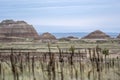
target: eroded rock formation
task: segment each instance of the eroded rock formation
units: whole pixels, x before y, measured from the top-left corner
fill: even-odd
[[[19,39],[19,38],[30,39],[36,40],[39,39],[39,36],[33,26],[28,24],[24,21],[19,21],[7,20],[3,20],[0,24],[0,33],[1,41],[4,36],[4,39],[9,37],[10,38],[14,39],[13,38],[13,37]]]
[[[97,31],[92,32],[86,36],[82,38],[85,39],[109,39],[110,37],[110,36],[103,32],[99,30],[95,30]]]
[[[120,34],[116,37],[120,39]]]
[[[40,35],[40,39],[47,40],[45,39],[52,40],[56,40],[56,37],[50,33],[46,32],[47,33],[42,33],[44,34]]]

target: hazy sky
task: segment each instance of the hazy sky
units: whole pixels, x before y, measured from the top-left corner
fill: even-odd
[[[108,32],[120,32],[120,0],[0,0],[0,21],[4,20],[5,19],[24,20],[31,24],[40,32],[81,32],[92,31],[98,29]]]

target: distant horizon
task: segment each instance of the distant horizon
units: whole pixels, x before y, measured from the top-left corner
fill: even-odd
[[[54,33],[90,33],[94,31],[96,30],[91,31],[87,31],[77,32],[56,32],[44,31],[40,32],[42,31],[39,31],[35,30],[39,33],[47,33],[45,32]],[[118,33],[119,35],[120,32],[116,32],[110,31],[112,32],[108,31],[110,32],[103,31],[103,32],[108,33]],[[101,29],[101,31],[102,31],[102,30]]]
[[[43,27],[37,27],[33,25],[33,26],[36,30],[37,32],[42,33],[48,32],[53,33],[88,33],[92,32],[96,30],[99,30],[106,33],[120,33],[119,29],[115,31],[114,29],[113,31],[108,29],[107,30],[103,29],[89,29],[91,30],[83,29],[85,30],[81,29],[76,30],[78,31],[68,30],[60,30],[59,28],[61,27],[57,28],[59,29],[55,31],[53,30],[54,31],[50,30],[49,29],[49,28],[44,30],[44,29],[41,28]]]
[[[59,38],[71,36],[81,38],[88,35],[90,32],[77,32],[73,33],[75,32],[67,33],[62,33],[64,32],[60,33],[50,33],[53,35],[57,38]],[[112,38],[116,38],[120,33],[112,33],[108,32],[110,33],[105,33],[108,35],[112,37]],[[45,32],[41,33],[39,33],[37,34],[41,35]]]

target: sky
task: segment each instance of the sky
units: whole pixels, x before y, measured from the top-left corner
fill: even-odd
[[[98,29],[107,32],[120,32],[120,0],[0,0],[0,21],[7,19],[19,20],[23,20],[33,25],[38,32],[78,32],[90,32]]]

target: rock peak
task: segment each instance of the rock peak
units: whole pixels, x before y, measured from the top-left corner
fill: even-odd
[[[0,25],[1,24],[7,24],[5,25],[10,24],[28,24],[24,21],[15,21],[11,19],[9,19],[1,21]]]
[[[9,20],[4,20],[0,23],[3,24],[15,23],[15,21],[11,19]]]

